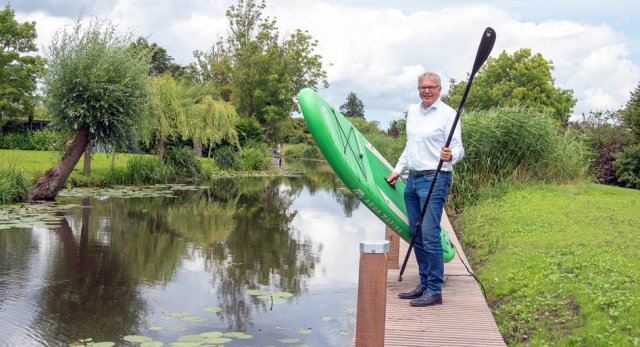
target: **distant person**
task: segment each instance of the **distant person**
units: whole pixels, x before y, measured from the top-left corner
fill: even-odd
[[[418,307],[442,304],[442,288],[444,273],[444,263],[440,232],[440,222],[450,186],[453,165],[462,159],[464,155],[460,126],[456,127],[450,146],[444,148],[457,112],[440,100],[441,88],[441,78],[436,74],[429,71],[418,76],[418,92],[421,102],[408,107],[406,124],[407,142],[394,170],[387,178],[387,182],[394,184],[406,168],[409,173],[404,195],[409,221],[410,232],[413,234],[440,160],[443,160],[442,170],[439,174],[414,246],[416,259],[419,267],[420,282],[413,291],[398,294],[401,299],[412,299],[409,305]]]

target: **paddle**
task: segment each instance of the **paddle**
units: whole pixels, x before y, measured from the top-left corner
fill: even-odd
[[[452,127],[445,145],[445,147],[449,147],[451,141],[470,88],[475,75],[484,63],[491,52],[495,42],[496,36],[495,32],[492,28],[487,27],[484,32],[479,45],[476,55],[472,71],[467,84],[455,117]],[[421,225],[425,215],[430,199],[443,164],[443,160],[441,158],[437,168],[424,205],[423,205],[420,216],[417,221],[415,230],[412,236],[412,238],[398,277],[398,282],[402,282],[402,276],[407,264],[410,255],[416,240],[417,233],[421,231]]]

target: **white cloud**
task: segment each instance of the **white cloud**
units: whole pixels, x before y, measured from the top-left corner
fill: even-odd
[[[573,112],[579,114],[594,109],[615,109],[626,103],[630,92],[640,80],[640,65],[630,57],[629,50],[635,49],[626,35],[607,24],[587,24],[576,21],[577,15],[573,13],[572,20],[522,21],[521,15],[498,2],[499,6],[479,5],[461,5],[412,11],[390,7],[408,5],[402,2],[397,5],[369,4],[359,1],[346,2],[271,0],[264,14],[276,18],[281,35],[303,28],[319,41],[317,52],[323,56],[331,88],[320,92],[337,107],[343,103],[348,93],[353,91],[364,101],[367,119],[380,121],[381,126],[386,127],[391,120],[399,118],[407,104],[418,101],[415,90],[415,77],[425,69],[440,73],[446,92],[449,78],[461,80],[470,72],[482,30],[491,25],[498,34],[493,56],[504,50],[510,53],[520,48],[531,48],[534,53],[540,53],[555,65],[554,76],[559,87],[573,89],[578,102]],[[225,11],[235,0],[199,2],[172,0],[161,2],[149,0],[117,0],[108,12],[102,14],[124,28],[133,28],[136,35],[150,36],[150,40],[164,46],[180,65],[193,62],[193,50],[208,50],[218,37],[227,35]],[[40,43],[45,43],[57,28],[72,20],[36,12],[21,17],[37,21]]]

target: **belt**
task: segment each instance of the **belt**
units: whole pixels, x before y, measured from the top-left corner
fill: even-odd
[[[436,170],[409,170],[409,176],[418,176],[435,174]],[[441,175],[442,173],[447,174],[451,172],[442,170],[440,171]]]

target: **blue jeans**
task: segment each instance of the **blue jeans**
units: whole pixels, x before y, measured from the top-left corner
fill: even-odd
[[[444,274],[444,263],[440,232],[440,222],[449,189],[451,182],[451,173],[440,171],[421,226],[421,230],[416,237],[414,248],[416,259],[419,267],[420,283],[421,287],[426,288],[429,294],[441,293]],[[430,173],[425,175],[409,176],[405,190],[404,195],[409,221],[411,235],[416,231],[416,224],[432,183],[435,173]]]

